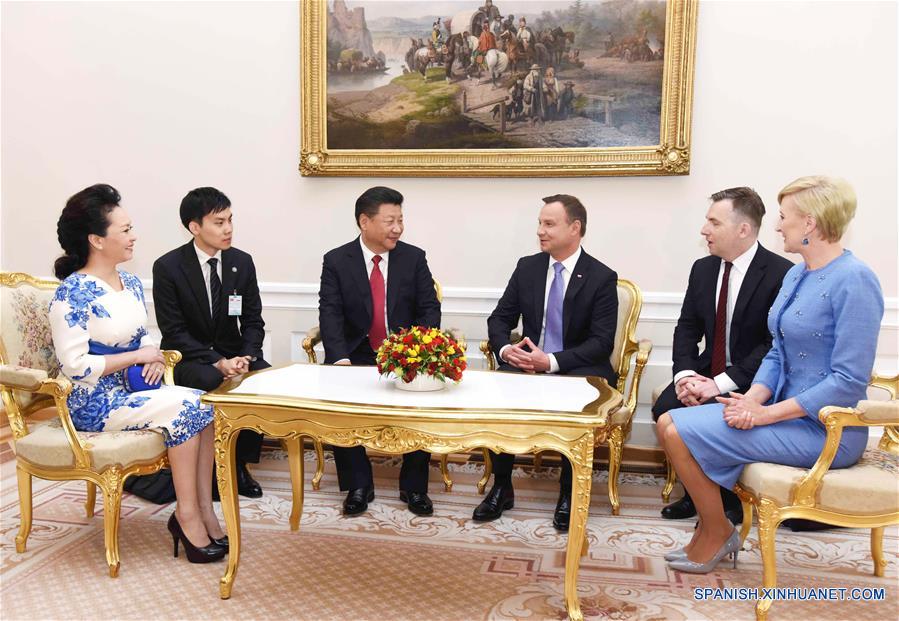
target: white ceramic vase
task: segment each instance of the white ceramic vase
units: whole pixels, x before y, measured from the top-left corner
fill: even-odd
[[[415,392],[436,391],[444,389],[446,386],[445,382],[441,381],[433,376],[425,374],[418,374],[411,382],[407,383],[403,381],[401,377],[396,377],[394,381],[396,388],[402,390]]]

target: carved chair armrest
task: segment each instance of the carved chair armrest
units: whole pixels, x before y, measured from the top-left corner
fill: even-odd
[[[51,396],[55,402],[56,410],[66,437],[73,452],[76,467],[84,469],[90,468],[90,458],[85,447],[77,433],[71,419],[67,403],[67,398],[73,388],[69,379],[63,377],[45,379],[35,392]]]
[[[641,339],[638,343],[636,355],[634,372],[627,396],[625,394],[624,406],[630,411],[632,416],[636,409],[640,384],[644,370],[650,356],[653,347],[650,339]]]
[[[24,367],[16,365],[5,365],[0,365],[0,385],[14,389],[30,392],[37,392],[42,382],[48,378],[47,372],[43,370]]]
[[[487,362],[488,370],[493,371],[497,369],[498,363],[498,352],[493,352],[489,342],[489,340],[481,340],[479,348],[484,355]],[[510,343],[515,344],[521,341],[523,337],[521,333],[517,331],[512,331],[510,334]]]
[[[179,363],[182,359],[182,354],[176,350],[163,350],[162,353],[164,357],[165,370],[164,371],[164,383],[168,385],[175,385],[173,372],[175,365]]]
[[[890,395],[890,399],[899,399],[899,374],[893,376],[889,376],[874,374],[871,378],[869,385],[886,390]]]
[[[310,364],[317,364],[317,356],[313,348],[322,341],[320,326],[313,326],[307,333],[306,337],[302,342],[302,349],[306,352],[308,360]]]
[[[451,327],[443,330],[450,335],[459,345],[462,348],[463,352],[467,350],[467,342],[465,336],[464,331],[458,328]]]
[[[829,406],[822,408],[819,414],[819,419],[826,427],[826,436],[824,446],[815,464],[797,484],[793,492],[792,501],[793,505],[806,506],[814,506],[819,488],[823,478],[830,468],[837,452],[844,427],[865,426],[878,426],[899,424],[899,401],[887,402],[861,401],[856,408],[844,408]]]

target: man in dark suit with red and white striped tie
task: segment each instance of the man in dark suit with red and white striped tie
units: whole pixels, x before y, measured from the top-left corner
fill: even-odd
[[[374,365],[376,351],[389,332],[416,325],[440,327],[441,311],[424,251],[414,246],[399,241],[404,229],[402,209],[403,195],[391,188],[374,187],[365,191],[356,201],[355,218],[361,234],[356,239],[324,254],[320,291],[319,320],[326,364]],[[364,447],[333,447],[340,488],[348,493],[343,505],[344,515],[356,515],[365,511],[374,497],[372,470]],[[400,497],[414,514],[430,515],[434,510],[427,493],[430,454],[422,450],[404,454],[400,478]]]

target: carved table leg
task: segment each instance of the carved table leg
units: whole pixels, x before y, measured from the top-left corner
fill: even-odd
[[[304,499],[304,472],[302,436],[298,436],[285,439],[285,443],[287,447],[292,491],[292,507],[289,520],[290,524],[291,531],[298,531],[301,518]]]
[[[446,493],[447,492],[452,492],[453,482],[449,475],[448,470],[448,454],[444,454],[440,455],[440,469]]]
[[[221,507],[224,515],[229,542],[229,551],[226,571],[220,582],[220,598],[229,599],[239,564],[241,531],[237,490],[235,449],[239,429],[234,429],[217,408],[215,414],[215,460]]]
[[[594,433],[590,431],[575,443],[570,458],[572,469],[572,508],[566,555],[564,589],[567,612],[571,621],[583,621],[577,593],[577,580],[581,555],[585,548],[586,526],[589,509],[592,480],[593,446]]]
[[[318,438],[313,438],[313,442],[316,454],[317,462],[316,471],[312,479],[311,484],[313,490],[317,492],[320,488],[320,484],[323,474],[325,461],[323,447],[321,442]]]
[[[482,449],[484,465],[484,473],[481,479],[478,481],[477,486],[478,491],[481,495],[485,493],[486,487],[492,473],[492,459],[487,448]]]

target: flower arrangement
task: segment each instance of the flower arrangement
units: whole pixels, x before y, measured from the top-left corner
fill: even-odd
[[[384,375],[392,373],[403,382],[410,383],[420,374],[430,376],[442,382],[449,380],[459,382],[467,365],[464,349],[451,335],[436,328],[414,326],[390,334],[377,351],[376,358],[379,373]]]

